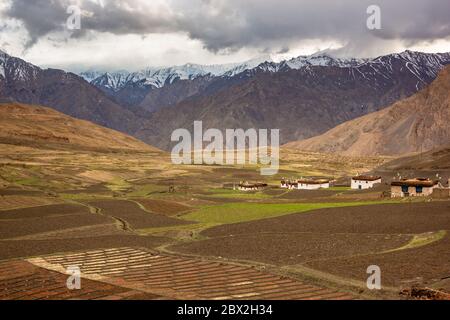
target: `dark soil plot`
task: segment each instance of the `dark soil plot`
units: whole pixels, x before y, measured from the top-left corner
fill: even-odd
[[[382,285],[398,287],[410,287],[414,285],[430,285],[434,283],[439,282],[446,278],[450,277],[450,237],[448,236],[440,241],[418,248],[405,250],[382,254],[348,258],[332,259],[308,263],[307,266],[343,277],[357,279],[367,279],[366,268],[371,265],[378,265],[381,269]]]
[[[22,257],[26,257],[50,254],[75,251],[113,248],[128,247],[141,247],[153,249],[169,241],[165,238],[146,236],[144,237],[132,235],[118,235],[116,236],[103,236],[87,238],[75,239],[48,240],[0,241],[0,260],[3,260]]]
[[[70,215],[84,213],[88,214],[90,210],[86,207],[77,205],[67,204],[60,204],[56,205],[51,205],[35,207],[18,209],[12,210],[0,211],[0,220],[22,219],[37,218],[42,218],[54,216]]]
[[[374,235],[368,234],[364,235],[352,234],[322,234],[300,233],[293,233],[291,234],[262,234],[235,236],[211,239],[190,243],[173,246],[171,249],[180,252],[199,255],[203,255],[255,261],[279,265],[287,265],[303,263],[309,261],[319,259],[326,259],[331,257],[348,256],[371,253],[397,248],[407,243],[411,238],[410,236],[396,235]]]
[[[158,214],[162,214],[170,216],[174,215],[191,210],[192,208],[176,202],[167,201],[161,200],[141,199],[136,200],[145,207],[148,211],[153,212]]]
[[[130,224],[131,227],[135,229],[159,227],[171,226],[176,225],[189,224],[192,222],[189,222],[168,217],[164,215],[151,213],[143,210],[134,202],[123,200],[100,200],[98,201],[89,202],[90,205],[101,209],[101,213],[123,220]]]
[[[8,188],[4,189],[0,189],[0,196],[18,195],[27,196],[41,196],[46,194],[44,192],[36,191],[26,190],[11,188]]]
[[[415,234],[443,230],[450,230],[450,202],[433,202],[429,203],[393,204],[372,205],[357,207],[333,208],[316,210],[309,212],[262,220],[230,225],[214,227],[203,232],[205,236],[214,237],[243,234],[252,234],[264,232],[272,232],[276,233],[293,232],[336,233],[361,233],[384,234]]]
[[[96,185],[92,185],[83,189],[75,190],[68,190],[63,192],[66,194],[77,194],[92,193],[96,194],[103,193],[111,193],[111,190],[107,188],[104,184],[94,184]]]
[[[58,230],[68,229],[91,225],[108,224],[115,223],[112,219],[100,215],[88,214],[80,214],[76,215],[60,216],[55,217],[37,218],[6,220],[0,221],[0,239],[6,239],[41,233],[52,232]]]
[[[35,235],[31,235],[26,237],[21,237],[21,240],[38,240],[61,239],[71,239],[84,238],[104,236],[117,235],[127,235],[128,233],[120,228],[115,224],[102,224],[100,225],[84,226],[79,228],[60,230],[55,231],[47,233]]]
[[[286,191],[285,189],[275,188],[271,188],[261,191],[265,194],[272,196],[279,196],[286,193]]]

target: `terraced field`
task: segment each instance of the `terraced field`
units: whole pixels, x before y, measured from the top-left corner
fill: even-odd
[[[168,255],[156,254],[141,249],[127,248],[107,249],[61,255],[54,255],[30,259],[26,261],[42,268],[63,272],[70,266],[78,265],[85,279],[101,279],[101,282],[144,292],[159,296],[180,299],[211,299],[215,300],[238,299],[352,299],[351,295],[337,291],[306,284],[292,279],[262,272],[250,267],[205,261]]]

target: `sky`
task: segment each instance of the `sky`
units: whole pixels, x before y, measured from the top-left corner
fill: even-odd
[[[374,57],[385,54],[410,50],[429,52],[450,52],[450,0],[237,0],[1,0],[0,5],[0,49],[43,67],[60,68],[76,72],[91,70],[107,71],[122,70],[133,71],[149,67],[181,65],[186,63],[215,64],[239,62],[263,56],[270,56],[278,60],[325,51],[340,57]],[[69,28],[79,15],[80,29]],[[368,10],[373,4],[379,8],[379,17],[376,11]],[[374,27],[374,21],[380,24],[375,28],[368,28],[368,19]]]

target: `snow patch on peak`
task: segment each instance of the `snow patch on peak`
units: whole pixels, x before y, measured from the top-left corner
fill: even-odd
[[[160,68],[148,68],[135,72],[119,71],[110,73],[91,71],[79,73],[83,78],[95,85],[105,87],[112,90],[117,91],[126,85],[138,83],[159,88],[172,83],[178,80],[193,80],[199,77],[208,75],[215,76],[228,76],[230,77],[250,69],[256,68],[258,65],[267,61],[267,55],[241,63],[237,63],[218,65],[202,65],[189,63],[179,66]]]
[[[292,69],[298,69],[309,66],[323,66],[346,67],[351,67],[359,65],[365,63],[368,59],[360,59],[354,58],[348,59],[336,58],[328,53],[317,53],[309,56],[300,56],[287,61],[286,60],[286,64]]]

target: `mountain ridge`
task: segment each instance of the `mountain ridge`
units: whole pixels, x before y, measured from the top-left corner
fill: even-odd
[[[447,66],[430,85],[409,98],[399,101],[385,109],[344,123],[317,137],[287,144],[286,146],[307,151],[328,152],[336,152],[348,155],[385,155],[396,156],[410,153],[430,151],[450,143],[450,66]]]
[[[99,89],[75,74],[56,69],[43,69],[16,57],[11,56],[3,52],[0,56],[0,98],[28,104],[41,105],[54,108],[63,113],[77,118],[91,121],[103,126],[131,134],[136,128],[145,123],[144,119],[109,98]]]
[[[71,148],[83,150],[121,151],[148,152],[155,152],[159,150],[123,133],[110,129],[102,127],[91,122],[70,117],[51,108],[40,106],[15,103],[0,103],[0,125],[2,129],[0,132],[0,143],[17,145],[49,147],[66,149]]]
[[[193,122],[202,120],[205,128],[215,128],[219,129],[234,128],[281,129],[281,143],[305,139],[321,134],[341,123],[381,109],[390,105],[396,101],[410,96],[433,81],[438,72],[446,65],[450,63],[450,54],[438,55],[418,54],[414,58],[424,65],[417,66],[408,59],[409,53],[403,55],[391,55],[378,58],[373,62],[366,62],[354,67],[318,66],[309,66],[296,69],[287,69],[277,72],[267,72],[264,64],[254,69],[243,72],[228,79],[222,77],[214,79],[202,89],[177,103],[159,109],[152,114],[150,127],[152,132],[159,133],[153,137],[145,128],[135,135],[139,137],[145,137],[149,143],[164,149],[171,149],[170,134],[176,128],[191,128]]]

